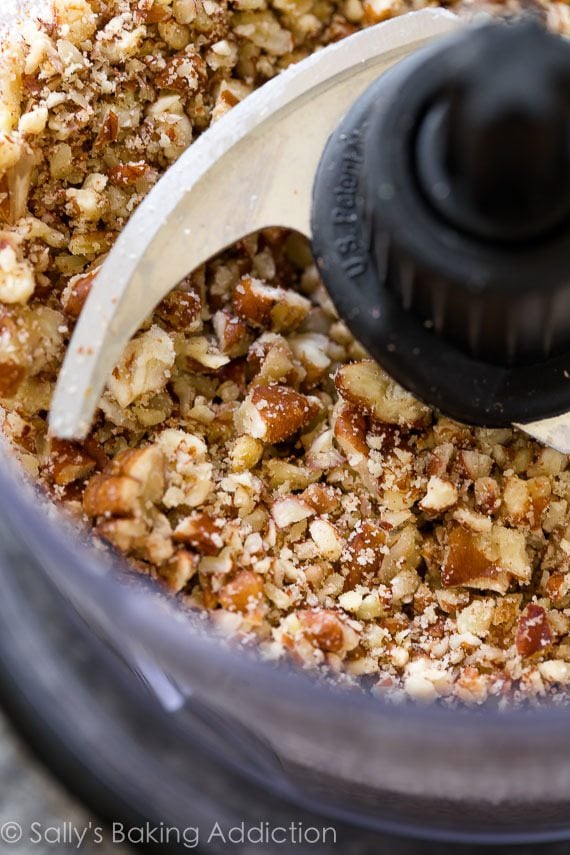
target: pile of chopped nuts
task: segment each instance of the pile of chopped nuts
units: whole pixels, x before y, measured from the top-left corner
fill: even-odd
[[[55,0],[55,20],[26,22],[20,41],[4,41],[0,63],[0,393],[3,427],[26,471],[133,566],[166,587],[184,608],[200,612],[225,639],[257,649],[266,661],[289,660],[339,684],[399,700],[404,697],[447,704],[566,702],[570,694],[570,468],[568,458],[513,430],[469,428],[433,412],[394,383],[368,356],[333,310],[303,238],[282,230],[267,230],[243,241],[184,280],[162,303],[128,346],[109,383],[89,439],[79,444],[47,437],[47,412],[65,347],[91,287],[118,232],[162,173],[202,131],[279,70],[361,27],[430,3],[382,0]],[[567,3],[535,4],[554,29],[570,33]]]

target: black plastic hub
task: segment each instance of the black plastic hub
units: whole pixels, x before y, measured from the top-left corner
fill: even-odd
[[[313,249],[326,286],[340,313],[354,333],[393,377],[423,400],[462,422],[499,426],[557,415],[570,409],[570,45],[531,22],[491,24],[473,28],[410,56],[376,81],[355,104],[327,144],[315,181],[313,204]]]

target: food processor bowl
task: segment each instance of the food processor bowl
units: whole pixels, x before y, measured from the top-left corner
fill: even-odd
[[[566,708],[514,709],[450,709],[389,701],[347,689],[326,687],[298,670],[268,662],[223,643],[149,582],[134,577],[110,558],[21,476],[5,446],[0,453],[0,700],[37,752],[77,795],[105,820],[140,826],[147,821],[164,830],[180,829],[158,844],[160,851],[192,848],[191,829],[200,828],[200,847],[212,853],[237,850],[216,828],[265,826],[263,845],[245,840],[237,852],[283,851],[283,843],[271,837],[271,829],[296,824],[298,852],[329,852],[335,842],[342,853],[376,853],[387,833],[427,840],[500,844],[570,839],[570,714]]]

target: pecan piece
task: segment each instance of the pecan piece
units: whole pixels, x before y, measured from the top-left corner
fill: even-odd
[[[63,296],[63,310],[66,315],[74,319],[78,318],[87,299],[96,276],[100,269],[99,265],[86,273],[77,275],[71,278]]]
[[[200,557],[183,549],[177,552],[163,565],[158,570],[159,577],[171,592],[177,593],[184,589],[190,580],[196,575]]]
[[[482,512],[487,514],[491,514],[497,511],[501,504],[501,498],[499,485],[495,478],[489,477],[481,477],[476,480],[474,485],[475,503],[476,507]]]
[[[490,475],[493,463],[492,458],[488,455],[474,450],[465,449],[458,451],[457,458],[457,467],[461,474],[474,481],[480,478],[484,478]]]
[[[263,596],[263,578],[258,574],[249,570],[241,570],[234,579],[221,588],[219,595],[219,599],[222,607],[230,611],[236,611],[244,613],[253,612],[260,602]]]
[[[26,371],[25,367],[11,360],[0,362],[0,396],[9,398],[15,395],[26,375]]]
[[[546,584],[546,594],[554,605],[559,606],[563,605],[570,592],[570,574],[558,571],[555,571],[550,575]]]
[[[307,519],[315,514],[314,508],[310,504],[299,497],[295,496],[283,496],[275,501],[271,509],[271,514],[278,528],[283,529]]]
[[[95,140],[94,145],[95,148],[101,148],[111,142],[115,142],[117,140],[119,131],[119,120],[117,114],[112,110],[108,110],[105,116],[100,130]]]
[[[344,589],[346,591],[350,590],[367,579],[374,577],[379,573],[385,555],[388,551],[386,547],[387,535],[379,526],[369,520],[363,520],[358,522],[356,527],[348,539],[343,564],[347,571]]]
[[[297,614],[305,635],[312,645],[325,652],[338,653],[344,647],[344,628],[343,623],[337,613],[331,610],[314,608],[300,611]]]
[[[191,46],[168,59],[164,68],[155,77],[156,86],[160,89],[166,89],[186,94],[197,91],[207,83],[208,79],[206,64],[199,54]]]
[[[452,586],[470,586],[484,588],[487,581],[489,588],[494,589],[494,582],[499,583],[503,593],[507,592],[508,582],[496,564],[486,553],[482,536],[476,535],[460,526],[454,526],[449,531],[447,541],[447,547],[441,572],[442,584],[447,587]]]
[[[128,449],[116,456],[110,466],[112,472],[132,478],[139,484],[139,495],[144,502],[156,503],[162,498],[165,488],[165,460],[163,452],[155,444],[141,448]]]
[[[316,416],[320,409],[320,403],[317,399],[305,396],[287,387],[276,385],[271,386],[259,385],[253,389],[238,410],[236,414],[236,426],[240,434],[246,434],[270,444],[282,442],[307,425]]]
[[[252,325],[271,329],[275,332],[289,332],[299,326],[309,313],[311,304],[309,300],[293,291],[266,285],[260,280],[245,275],[235,287],[232,296],[233,307],[236,314]]]
[[[327,514],[331,513],[337,509],[339,505],[339,499],[335,490],[332,486],[320,483],[316,483],[308,486],[302,494],[302,498],[310,504],[318,514]]]
[[[525,611],[521,616],[518,625],[516,637],[516,648],[520,655],[526,658],[545,649],[551,645],[553,640],[553,635],[546,612],[541,606],[532,603],[527,606]]]
[[[329,561],[336,562],[341,556],[344,546],[344,541],[335,525],[322,517],[318,517],[311,522],[309,526],[309,531],[312,539],[316,546],[321,557]]]
[[[169,7],[158,2],[152,2],[142,9],[142,19],[144,23],[153,24],[163,23],[169,20],[172,16],[172,12]]]
[[[526,551],[526,542],[524,533],[495,524],[490,532],[475,533],[455,524],[448,532],[446,548],[441,573],[442,585],[447,586],[464,586],[492,590],[505,595],[509,587],[511,575],[525,583],[530,580],[532,569]]]
[[[356,456],[369,454],[369,449],[366,442],[367,430],[367,417],[349,404],[343,403],[337,412],[334,421],[334,436],[342,452],[349,458]]]
[[[232,358],[245,355],[247,352],[252,340],[245,321],[227,310],[225,309],[216,312],[213,318],[213,324],[220,350]]]
[[[135,479],[125,476],[114,476],[106,474],[99,474],[92,477],[87,486],[83,498],[83,508],[86,514],[91,517],[106,516],[131,516],[137,511],[140,486]]]
[[[418,428],[426,425],[430,417],[430,410],[394,381],[372,360],[364,360],[341,366],[337,371],[335,377],[335,384],[340,395],[362,413],[368,414],[375,420],[409,429]]]
[[[180,522],[174,532],[174,540],[192,546],[204,555],[216,555],[223,546],[223,539],[221,533],[221,526],[216,519],[206,513],[197,512],[187,517]]]
[[[504,487],[502,512],[506,520],[514,525],[520,526],[526,524],[533,528],[539,525],[542,514],[546,507],[551,494],[551,487],[549,477],[541,476],[524,480],[514,475],[507,479]]]
[[[458,493],[457,489],[451,482],[434,474],[429,480],[427,486],[426,494],[419,504],[420,508],[426,513],[430,515],[436,515],[444,512],[448,510],[456,504],[458,500]]]
[[[50,442],[50,461],[52,476],[55,483],[59,485],[69,484],[86,477],[96,468],[96,461],[78,443],[52,438]]]
[[[199,332],[202,327],[202,306],[199,294],[192,290],[186,291],[175,289],[168,294],[159,304],[155,311],[158,316],[176,330],[188,332]]]
[[[129,187],[133,185],[142,178],[149,176],[153,171],[151,167],[144,161],[130,162],[119,164],[110,168],[108,172],[108,176],[111,183],[117,186],[125,188]]]

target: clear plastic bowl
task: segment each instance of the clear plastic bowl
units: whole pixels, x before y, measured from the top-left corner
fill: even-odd
[[[376,853],[383,834],[393,833],[440,840],[495,842],[570,839],[570,711],[561,708],[525,711],[461,710],[388,704],[381,699],[321,687],[306,676],[227,648],[182,614],[168,598],[110,565],[101,552],[81,541],[67,522],[13,472],[7,451],[0,456],[0,699],[39,753],[79,796],[110,821],[120,818],[138,825],[144,820],[180,828],[201,824],[205,835],[215,822],[281,825],[288,820],[314,827],[335,826],[342,852]],[[331,851],[326,843],[307,846],[307,852]],[[283,846],[267,844],[262,852],[283,851]],[[207,851],[224,851],[214,840]],[[239,851],[260,852],[257,845]]]

